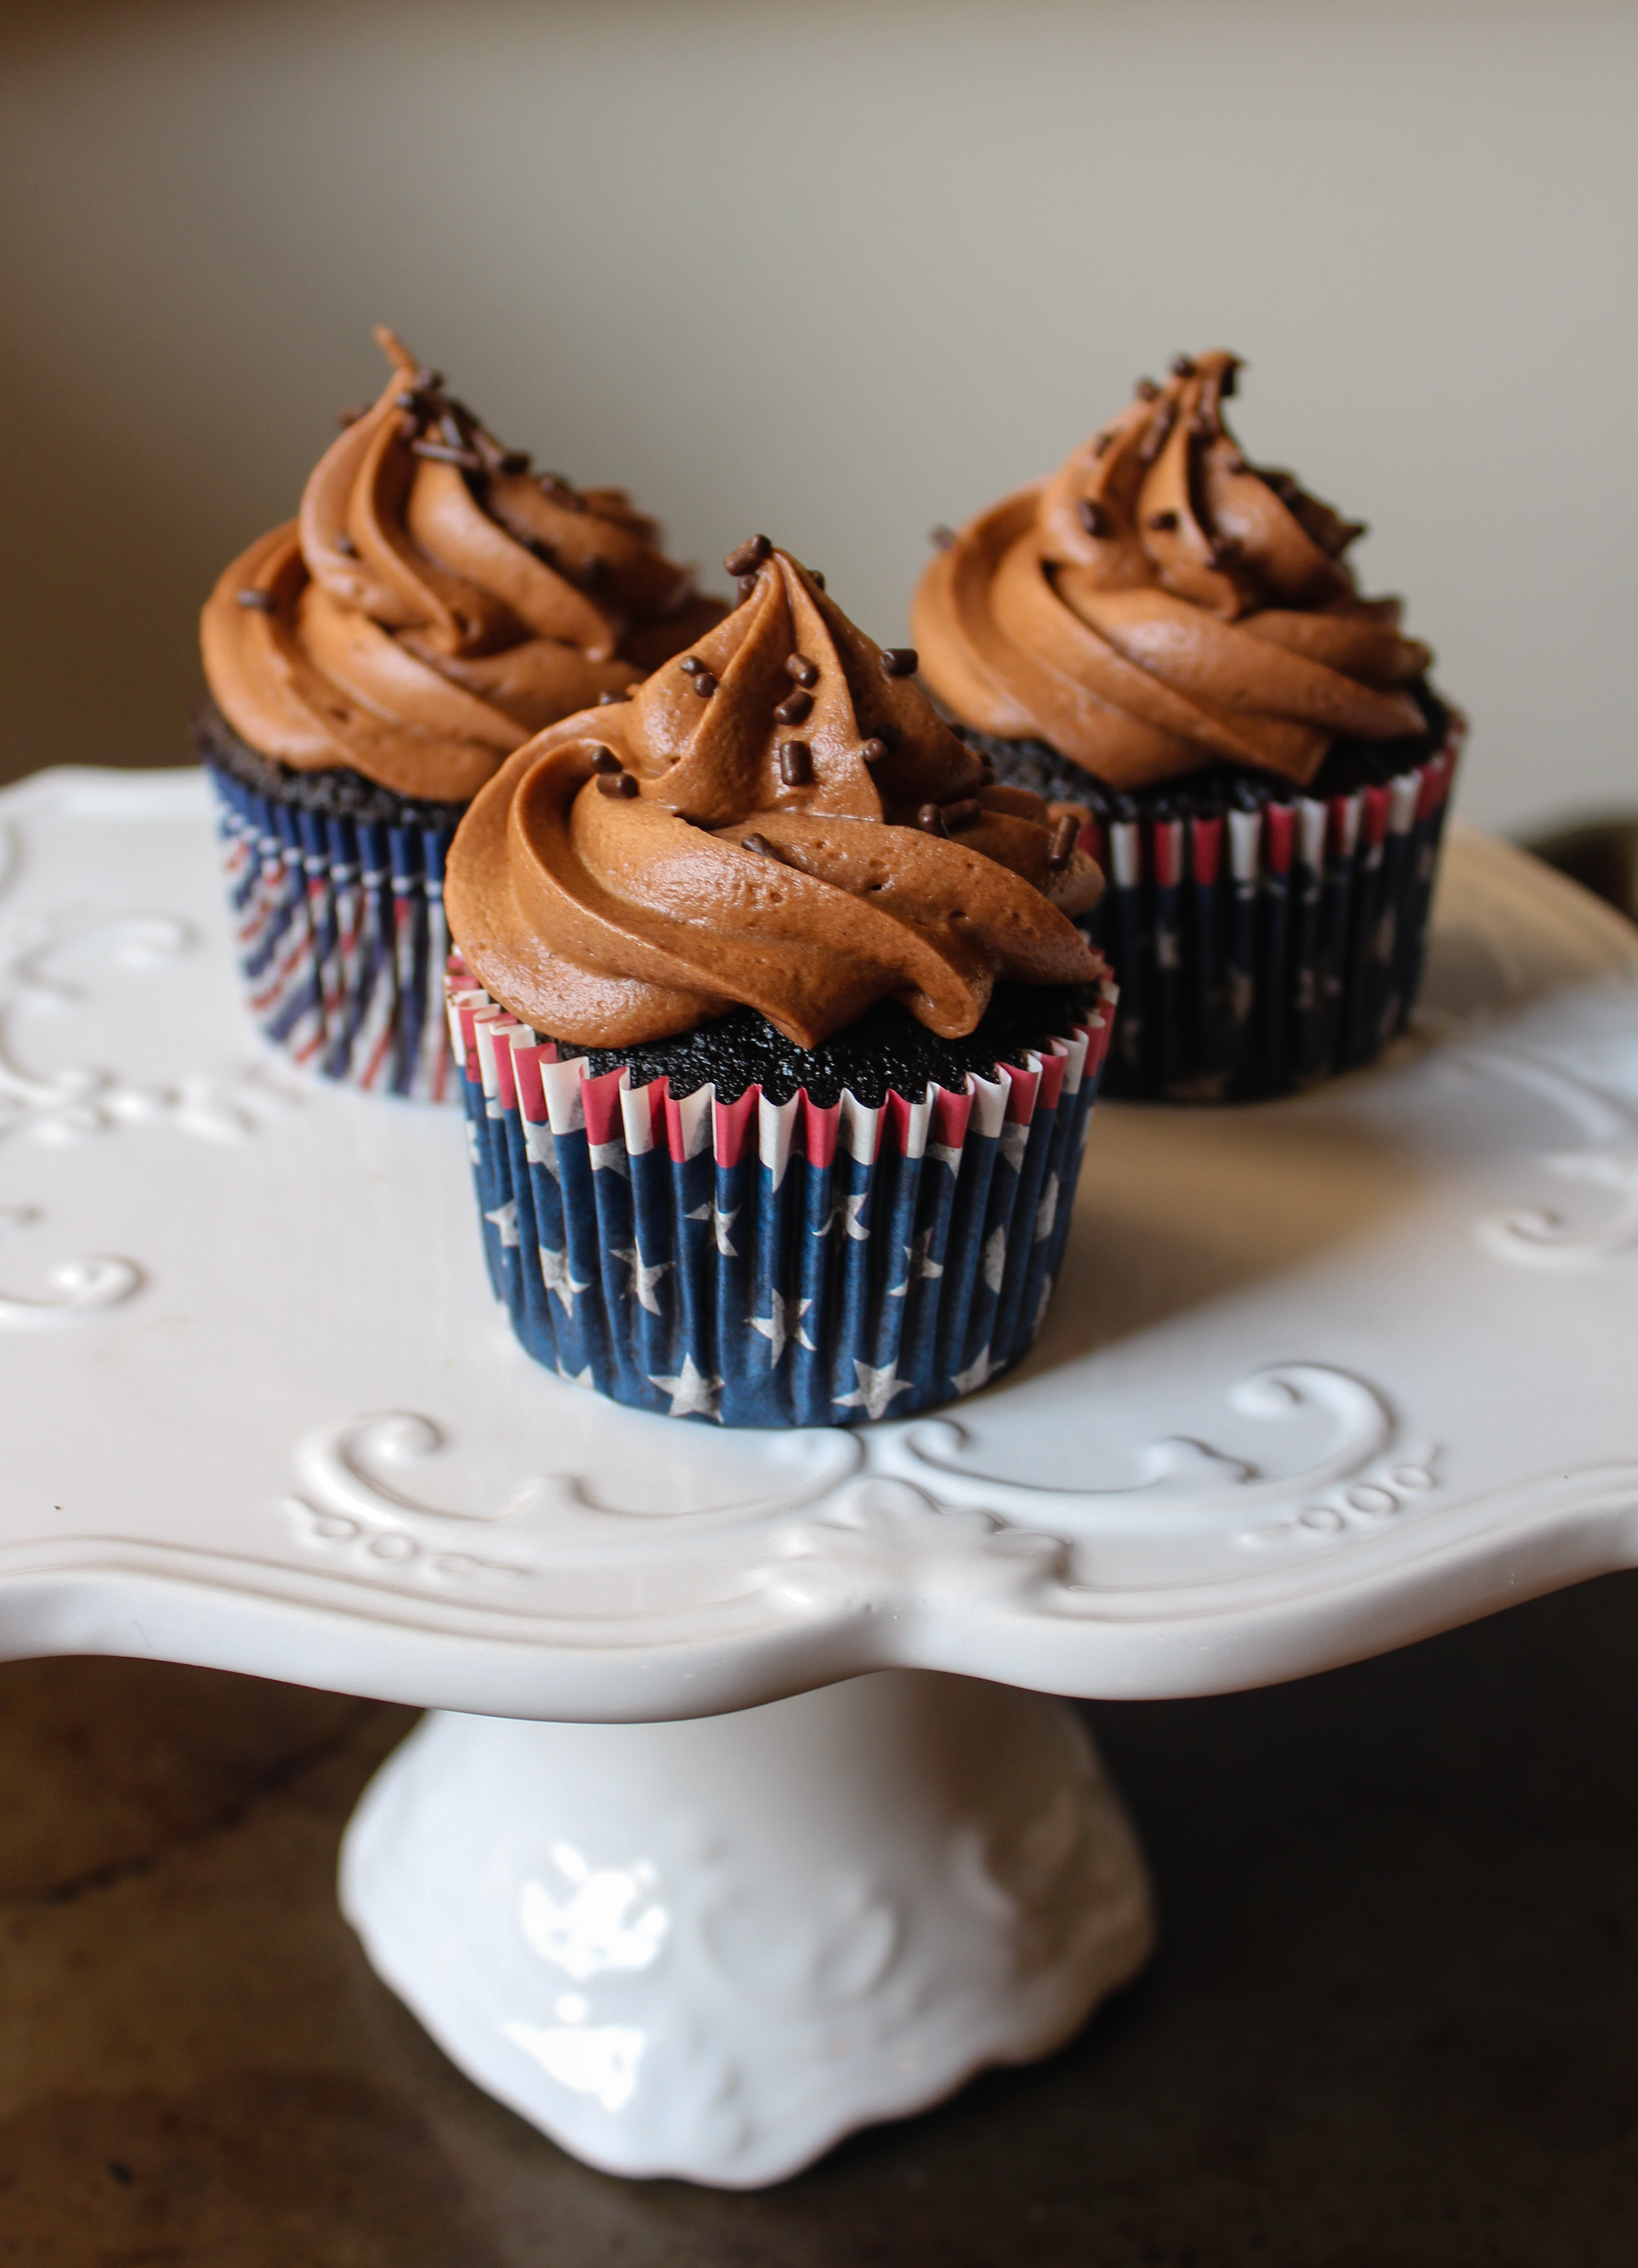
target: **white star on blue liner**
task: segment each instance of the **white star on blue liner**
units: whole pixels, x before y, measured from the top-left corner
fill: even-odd
[[[896,1395],[911,1389],[912,1381],[897,1379],[896,1359],[882,1368],[872,1367],[855,1358],[853,1363],[858,1382],[854,1392],[832,1397],[837,1407],[861,1407],[872,1420],[881,1419]]]
[[[589,1288],[589,1283],[573,1279],[566,1249],[556,1251],[542,1245],[538,1249],[542,1278],[547,1291],[557,1296],[567,1313],[572,1313],[575,1297]]]
[[[484,1212],[484,1218],[496,1226],[504,1248],[514,1248],[519,1245],[520,1240],[517,1220],[517,1204],[515,1199],[508,1201],[497,1209]]]
[[[771,1368],[777,1368],[786,1344],[791,1340],[811,1351],[816,1349],[802,1327],[802,1319],[814,1302],[809,1297],[798,1302],[788,1301],[778,1291],[770,1289],[770,1314],[766,1318],[750,1318],[750,1329],[764,1336],[771,1343]],[[791,1329],[793,1314],[796,1328]]]
[[[730,1258],[737,1256],[736,1249],[729,1241],[729,1232],[740,1209],[734,1208],[726,1212],[722,1211],[713,1197],[710,1202],[697,1208],[684,1216],[690,1221],[710,1222],[719,1254]]]
[[[618,1138],[604,1143],[587,1142],[592,1171],[611,1170],[630,1180],[629,1153],[623,1138]]]
[[[951,1374],[951,1383],[959,1394],[964,1395],[976,1391],[988,1381],[1002,1366],[992,1362],[990,1345],[986,1343],[971,1365],[963,1371]]]
[[[869,1193],[866,1191],[838,1200],[833,1206],[830,1215],[823,1226],[811,1233],[817,1237],[827,1236],[839,1219],[845,1219],[846,1236],[856,1241],[867,1241],[871,1233],[869,1228],[861,1223],[860,1216]]]
[[[699,1415],[720,1421],[717,1403],[724,1381],[719,1377],[709,1377],[697,1369],[690,1354],[686,1353],[680,1374],[673,1377],[652,1376],[648,1381],[672,1398],[668,1415],[675,1418]]]
[[[933,1231],[930,1225],[921,1230],[911,1243],[904,1247],[908,1265],[904,1283],[889,1288],[886,1296],[895,1298],[907,1297],[911,1280],[919,1278],[925,1279],[941,1278],[944,1271],[943,1264],[933,1261],[928,1256],[928,1249]]]
[[[644,1262],[639,1248],[634,1248],[613,1249],[612,1256],[627,1266],[631,1272],[632,1294],[646,1311],[658,1315],[660,1311],[654,1287],[675,1263],[669,1261],[650,1266]]]
[[[984,1281],[990,1289],[999,1293],[1001,1288],[1005,1270],[1007,1254],[1007,1232],[1004,1226],[998,1226],[983,1248],[982,1271]]]
[[[1028,1123],[1014,1121],[1003,1124],[999,1141],[1000,1154],[1015,1172],[1021,1170],[1022,1160],[1029,1142],[1030,1130]]]

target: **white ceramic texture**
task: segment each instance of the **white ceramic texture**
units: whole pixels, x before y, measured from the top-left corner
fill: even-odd
[[[1147,1883],[1134,1841],[1074,1713],[1065,1703],[963,1678],[896,1669],[728,1716],[656,1726],[542,1725],[434,1712],[389,1762],[365,1796],[343,1846],[342,1901],[377,1968],[471,2077],[579,2154],[611,2170],[749,2187],[788,2175],[859,2124],[924,2108],[986,2062],[1022,2060],[1057,2046],[1147,1955],[1152,1933]]]
[[[592,1721],[671,1718],[757,1704],[874,1667],[933,1668],[1066,1694],[1196,1693],[1287,1676],[1368,1653],[1634,1557],[1638,1474],[1638,938],[1590,899],[1493,841],[1459,836],[1451,848],[1421,1033],[1385,1064],[1302,1099],[1229,1113],[1099,1106],[1061,1287],[1040,1344],[1017,1373],[938,1418],[822,1434],[744,1435],[628,1412],[552,1378],[523,1356],[487,1296],[458,1116],[307,1083],[261,1047],[238,1005],[201,778],[58,771],[0,794],[0,1344],[8,1421],[0,1492],[0,1651],[149,1653],[469,1712]]]

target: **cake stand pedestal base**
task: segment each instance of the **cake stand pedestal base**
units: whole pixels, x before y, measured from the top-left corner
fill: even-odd
[[[612,2171],[751,2188],[796,2172],[854,2127],[928,2107],[985,2064],[1027,2060],[1059,2045],[1145,1959],[1154,1935],[1147,1883],[1134,1837],[1077,1714],[1062,1702],[962,1677],[901,1668],[730,1715],[656,1725],[572,1726],[434,1712],[387,1763],[364,1796],[343,1846],[342,1902],[374,1966],[470,2077],[580,2157]]]

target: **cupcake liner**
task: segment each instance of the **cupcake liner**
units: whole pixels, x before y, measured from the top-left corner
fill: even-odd
[[[1081,839],[1108,875],[1106,895],[1082,925],[1106,954],[1121,987],[1121,1016],[1103,1083],[1109,1095],[1196,1101],[1276,1096],[1372,1059],[1406,1025],[1420,983],[1435,872],[1465,722],[1453,711],[1440,750],[1383,784],[1335,795],[1183,817],[1144,810],[1127,819],[1093,820]]]
[[[395,825],[306,811],[267,796],[210,762],[238,958],[250,1011],[266,1036],[299,1062],[333,1080],[424,1101],[442,1101],[453,1089],[441,998],[447,940],[442,900],[444,865],[454,832],[449,827]]]
[[[635,1087],[624,1067],[595,1076],[498,1007],[452,955],[446,995],[491,1280],[526,1351],[561,1375],[635,1407],[734,1426],[835,1425],[907,1415],[973,1390],[1021,1359],[1036,1335],[1063,1257],[1076,1180],[1112,1021],[1116,990],[1106,983],[1097,1013],[992,1080],[969,1074],[961,1091],[930,1086],[919,1101],[890,1092],[876,1109],[846,1094],[827,1108],[798,1095],[775,1105],[754,1085],[734,1103],[719,1103],[710,1086],[675,1101],[665,1077]]]

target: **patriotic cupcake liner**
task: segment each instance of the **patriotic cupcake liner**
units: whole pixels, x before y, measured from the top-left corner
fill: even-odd
[[[442,897],[445,861],[454,834],[449,827],[395,825],[306,811],[262,794],[216,763],[206,763],[214,788],[238,959],[250,1012],[267,1037],[299,1062],[326,1077],[369,1089],[424,1101],[441,1101],[453,1088],[443,1011],[443,970],[448,949]]]
[[[1440,751],[1386,782],[1324,799],[1303,797],[1206,814],[1095,819],[1081,838],[1109,878],[1104,897],[1083,926],[1105,954],[1120,985],[1121,1015],[1103,1083],[1110,1096],[1200,1101],[1271,1098],[1373,1059],[1406,1026],[1420,982],[1434,877],[1465,721],[1453,712]]]
[[[907,1415],[972,1391],[1020,1359],[1036,1336],[1063,1259],[1080,1164],[1110,1032],[1116,993],[1106,983],[1097,1012],[992,1080],[969,1074],[958,1092],[930,1085],[919,1102],[892,1093],[874,1109],[848,1094],[827,1108],[798,1095],[776,1105],[755,1086],[727,1104],[709,1086],[675,1100],[664,1077],[636,1087],[623,1067],[596,1076],[498,1007],[452,955],[446,994],[490,1278],[524,1349],[558,1375],[638,1409],[733,1426],[838,1425]]]

